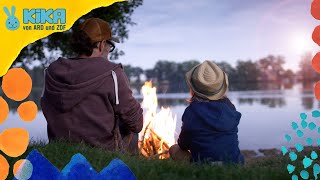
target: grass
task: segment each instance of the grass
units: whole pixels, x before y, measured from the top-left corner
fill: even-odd
[[[272,157],[262,157],[249,160],[245,166],[233,165],[219,166],[201,165],[197,165],[175,162],[171,160],[152,160],[138,156],[133,156],[116,153],[108,152],[98,148],[89,147],[83,144],[74,144],[63,142],[57,142],[46,145],[40,144],[32,145],[28,148],[26,153],[19,158],[25,158],[32,149],[36,149],[40,152],[54,165],[61,170],[70,160],[73,155],[77,153],[80,153],[84,155],[96,171],[100,171],[109,164],[109,162],[115,158],[118,158],[125,162],[138,179],[144,180],[171,179],[169,180],[182,179],[195,179],[199,180],[204,179],[218,179],[229,180],[236,179],[247,180],[252,179],[256,180],[263,179],[269,180],[280,179],[291,179],[291,178],[286,169],[289,159],[280,156]],[[18,158],[10,158],[6,156],[11,168],[8,179],[13,179],[12,170],[14,162],[18,160]]]

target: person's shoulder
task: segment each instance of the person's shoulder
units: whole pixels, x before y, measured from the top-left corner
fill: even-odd
[[[121,69],[123,70],[124,69],[122,64],[120,63],[118,63],[112,62],[108,60],[106,64],[108,66],[112,67],[113,70],[118,69],[122,70]]]
[[[48,70],[53,70],[60,66],[61,66],[62,62],[67,60],[67,58],[61,57],[58,58],[49,64],[45,69]]]
[[[235,106],[234,105],[230,100],[228,97],[225,97],[220,100],[220,101],[225,104],[229,107],[234,110],[236,110]]]
[[[120,63],[116,63],[109,60],[107,60],[108,63],[113,66],[121,66],[122,68],[122,64]]]

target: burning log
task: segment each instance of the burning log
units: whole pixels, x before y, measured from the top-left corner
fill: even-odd
[[[146,82],[141,91],[144,97],[142,104],[143,108],[146,108],[146,112],[144,115],[144,125],[143,130],[139,134],[139,146],[140,152],[143,156],[153,158],[157,158],[162,159],[169,158],[169,149],[171,145],[175,144],[174,136],[176,125],[176,116],[172,116],[172,112],[171,112],[170,108],[165,108],[161,107],[161,111],[157,113],[156,111],[158,106],[156,91],[156,87],[152,87],[152,82]]]
[[[170,157],[169,152],[169,145],[165,142],[164,142],[162,138],[155,133],[152,129],[148,129],[150,132],[150,137],[148,138],[144,138],[144,141],[140,141],[139,143],[140,149],[141,154],[146,157],[157,158],[161,159],[165,159]]]

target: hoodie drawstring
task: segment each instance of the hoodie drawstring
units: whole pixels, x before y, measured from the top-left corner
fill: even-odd
[[[43,87],[41,95],[41,99],[43,97],[45,89],[45,83],[46,69],[48,68],[45,68],[44,70],[44,74],[43,81],[44,79],[43,83]]]
[[[118,90],[118,84],[117,77],[115,71],[112,71],[112,75],[115,87],[115,91],[116,101],[116,105],[120,104],[119,103]]]

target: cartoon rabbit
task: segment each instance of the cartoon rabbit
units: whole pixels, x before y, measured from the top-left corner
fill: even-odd
[[[5,7],[3,8],[8,17],[6,21],[6,28],[9,30],[17,30],[19,28],[20,24],[20,23],[17,17],[14,16],[16,10],[15,6],[12,6],[11,13],[12,11],[12,16],[10,13],[7,7]]]

